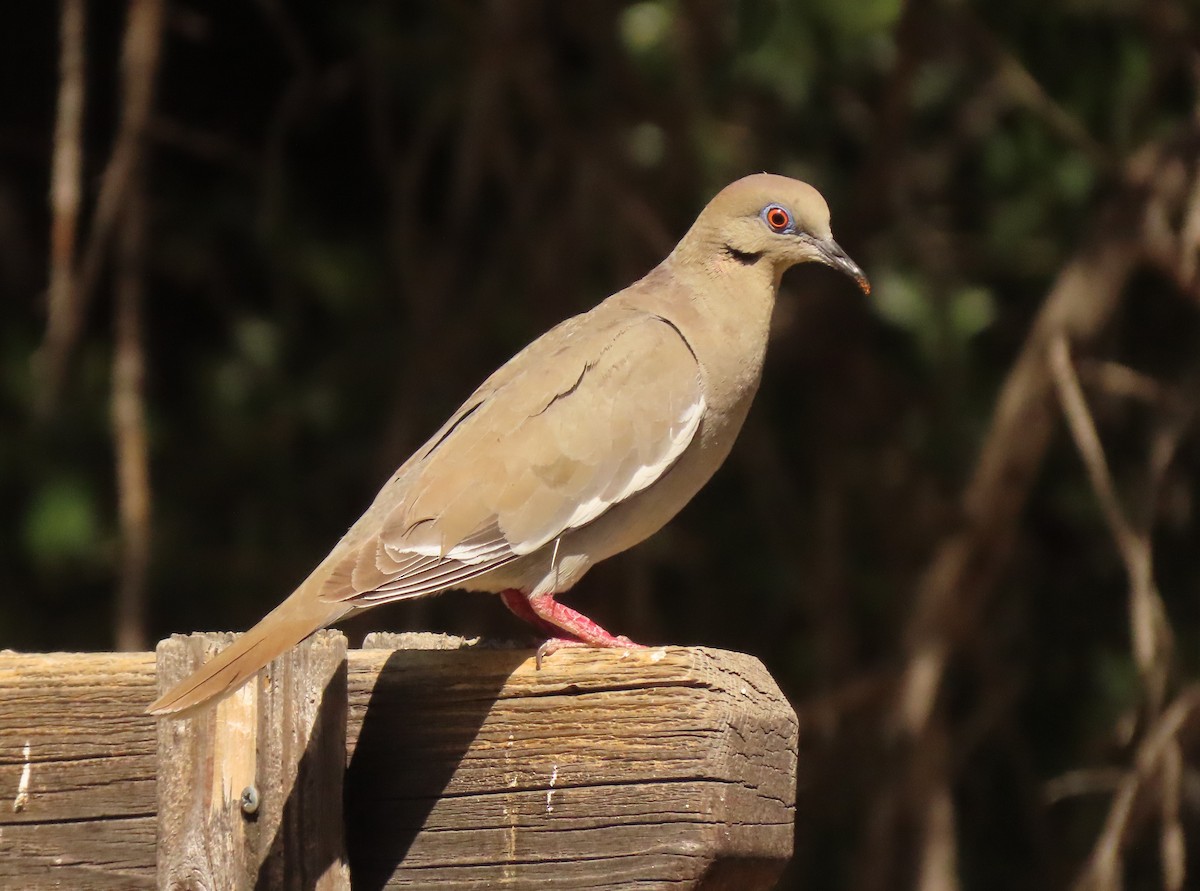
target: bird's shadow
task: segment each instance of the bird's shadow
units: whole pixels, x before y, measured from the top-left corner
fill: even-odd
[[[283,888],[314,890],[321,876],[343,856],[339,834],[329,831],[328,814],[323,802],[339,793],[341,784],[337,769],[345,760],[345,735],[340,725],[347,711],[347,663],[343,660],[322,692],[314,727],[298,765],[295,781],[283,808],[278,828],[267,853],[260,864],[255,883],[255,891],[276,891]],[[262,789],[261,794],[270,795],[270,790]]]
[[[355,891],[381,891],[403,861],[483,725],[509,675],[530,655],[528,649],[491,649],[481,652],[472,648],[461,650],[400,649],[390,653],[375,680],[365,707],[349,704],[345,750],[353,753],[344,775],[344,826],[346,850]],[[321,780],[310,775],[330,759],[322,751],[331,741],[322,737],[320,729],[313,736],[301,760],[295,789],[285,805],[279,830],[257,876],[255,891],[270,891],[282,887],[310,889],[338,857],[336,840],[324,839],[295,829],[316,826],[314,814],[305,819],[304,809],[322,808],[322,800],[298,792]],[[345,665],[325,689],[320,709],[340,709],[347,695]],[[313,874],[282,879],[284,862],[292,868],[299,862],[317,863]],[[318,857],[301,857],[287,847],[323,845]],[[318,718],[317,728],[331,726]]]
[[[384,887],[407,855],[480,731],[510,674],[529,656],[528,650],[504,649],[479,650],[473,647],[459,650],[397,649],[388,657],[374,685],[355,738],[354,715],[349,730],[352,755],[345,779],[346,844],[355,891],[378,891]]]

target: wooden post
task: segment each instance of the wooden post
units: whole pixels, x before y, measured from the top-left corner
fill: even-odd
[[[535,668],[531,650],[472,646],[450,652],[434,649],[463,643],[431,635],[371,640],[383,649],[350,650],[343,676],[340,639],[319,637],[261,675],[246,691],[187,723],[144,716],[155,687],[154,654],[0,654],[0,887],[32,891],[80,887],[93,891],[206,887],[212,891],[345,887],[340,780],[345,773],[345,839],[356,890],[524,888],[766,889],[791,857],[798,730],[795,714],[759,661],[720,650],[670,647],[636,651],[563,649]],[[160,646],[160,685],[182,676],[222,639],[175,639]],[[247,822],[238,805],[247,783],[259,792],[258,822]]]
[[[350,885],[343,844],[342,787],[346,754],[346,640],[339,632],[321,632],[272,663],[259,677],[217,704],[189,718],[158,720],[158,887],[170,891],[278,889],[284,891],[348,891]],[[228,634],[175,635],[159,644],[157,654],[158,689],[163,692],[236,637]]]
[[[431,888],[695,888],[743,891],[772,888],[792,854],[798,725],[794,711],[760,663],[748,655],[697,648],[635,650],[559,650],[537,670],[529,650],[478,647],[455,639],[453,654],[437,635],[370,635],[350,675],[350,765],[347,777],[347,840],[355,886],[372,889]]]

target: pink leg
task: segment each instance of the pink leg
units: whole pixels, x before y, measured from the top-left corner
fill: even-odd
[[[628,647],[634,644],[627,638],[614,636],[589,618],[577,611],[554,600],[553,594],[543,594],[528,598],[527,602],[533,613],[544,622],[580,641],[594,647]]]
[[[570,635],[566,637],[560,635],[552,636],[539,647],[536,656],[536,665],[540,668],[542,659],[559,649],[580,646],[640,649],[645,648],[623,636],[614,636],[583,614],[554,600],[553,594],[534,595],[527,600],[532,611],[544,622]]]
[[[528,597],[521,591],[517,589],[508,589],[500,593],[501,601],[512,613],[520,619],[532,625],[540,631],[552,637],[556,636],[561,632],[558,627],[543,619],[536,613],[531,605]]]
[[[577,611],[554,600],[553,594],[544,594],[528,597],[520,590],[510,589],[501,593],[502,602],[514,614],[551,636],[537,650],[536,663],[540,669],[542,659],[559,649],[580,646],[638,649],[645,648],[623,636],[614,636],[592,620]]]

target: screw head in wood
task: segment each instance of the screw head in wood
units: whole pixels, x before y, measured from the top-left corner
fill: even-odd
[[[259,807],[260,799],[259,793],[257,789],[253,784],[244,788],[240,797],[240,808],[244,815],[248,817],[256,814]]]

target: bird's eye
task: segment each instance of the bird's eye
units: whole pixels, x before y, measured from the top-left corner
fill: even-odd
[[[776,205],[771,205],[764,212],[764,218],[770,228],[777,233],[781,233],[787,230],[791,224],[791,217],[787,210]]]

